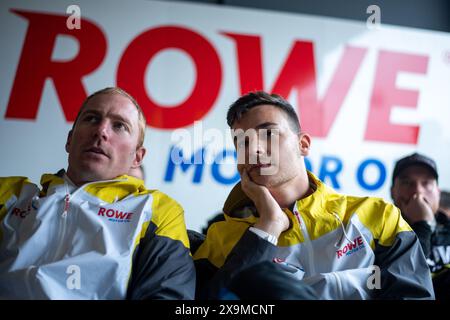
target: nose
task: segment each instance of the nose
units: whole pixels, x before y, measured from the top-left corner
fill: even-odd
[[[414,185],[413,183],[412,192],[414,194],[423,194],[425,193],[425,189],[423,185],[418,181],[415,181]]]
[[[250,135],[248,147],[249,162],[250,164],[254,164],[259,163],[260,158],[264,156],[266,152],[267,148],[267,140],[260,138],[258,134]]]
[[[110,130],[110,126],[108,121],[106,120],[102,120],[102,121],[98,123],[98,124],[95,128],[94,133],[94,137],[96,138],[100,138],[100,139],[105,141],[109,139]]]

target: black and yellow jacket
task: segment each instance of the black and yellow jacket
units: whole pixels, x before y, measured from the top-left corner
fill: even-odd
[[[206,240],[195,253],[194,258],[197,268],[198,286],[198,296],[202,298],[219,298],[220,290],[228,285],[234,276],[242,270],[263,261],[271,261],[281,266],[287,273],[313,288],[320,299],[368,299],[372,298],[399,299],[434,299],[430,272],[417,237],[407,223],[402,219],[399,211],[395,206],[377,198],[345,196],[337,193],[308,172],[311,185],[315,190],[311,195],[296,202],[292,210],[284,209],[290,220],[290,228],[280,235],[277,246],[261,238],[248,229],[259,219],[251,202],[242,191],[239,184],[234,187],[224,206],[225,221],[214,223],[208,230]]]
[[[76,189],[63,173],[59,175],[42,175],[40,188],[23,177],[0,178],[0,298],[15,299],[193,299],[195,288],[195,268],[190,254],[182,206],[160,191],[146,189],[141,180],[128,176],[121,176],[113,180],[88,183]]]

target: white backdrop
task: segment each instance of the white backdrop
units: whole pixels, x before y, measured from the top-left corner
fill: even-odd
[[[25,175],[37,183],[43,172],[54,172],[68,165],[64,145],[73,120],[74,106],[87,95],[107,86],[120,85],[135,95],[149,118],[145,144],[148,154],[144,162],[148,187],[162,189],[185,207],[187,227],[200,230],[209,218],[221,209],[227,194],[238,178],[231,156],[218,165],[206,160],[197,166],[170,162],[170,152],[174,146],[180,147],[186,160],[203,148],[207,159],[212,160],[224,150],[233,150],[231,141],[217,136],[227,137],[226,112],[229,105],[247,89],[263,89],[284,94],[301,113],[300,120],[304,129],[313,132],[312,155],[308,158],[313,172],[342,193],[379,196],[389,200],[390,178],[395,160],[416,150],[435,159],[440,169],[440,188],[450,189],[450,89],[450,34],[382,25],[377,29],[368,29],[365,21],[357,22],[303,15],[205,5],[137,0],[133,1],[77,1],[81,14],[81,29],[69,30],[65,22],[75,17],[65,11],[73,1],[1,1],[0,6],[0,176]],[[193,139],[187,139],[179,129],[188,131]],[[71,63],[79,57],[80,66]],[[78,90],[70,84],[79,83]]]

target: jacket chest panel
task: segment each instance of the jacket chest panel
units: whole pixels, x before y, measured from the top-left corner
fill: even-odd
[[[295,272],[297,276],[309,276],[320,273],[325,273],[334,270],[336,271],[371,266],[374,262],[375,257],[370,245],[372,238],[371,232],[364,227],[360,222],[356,214],[355,214],[345,227],[345,234],[340,227],[314,240],[309,240],[290,247],[279,247],[278,251],[279,259],[283,263],[296,268],[303,272]]]
[[[151,196],[130,197],[115,203],[103,203],[97,199],[88,195],[78,193],[67,206],[64,193],[54,193],[46,197],[34,200],[30,210],[21,216],[13,214],[14,207],[23,211],[29,208],[33,196],[22,197],[12,206],[2,224],[3,235],[0,274],[16,274],[16,279],[24,279],[18,282],[8,283],[13,277],[0,278],[0,290],[17,290],[17,296],[25,297],[27,292],[34,292],[27,298],[48,298],[55,297],[71,299],[102,298],[124,298],[131,269],[131,261],[136,240],[139,236],[143,223],[151,219]],[[79,272],[79,289],[70,288],[71,277],[75,276],[75,272]],[[100,296],[91,296],[95,292],[103,294]]]

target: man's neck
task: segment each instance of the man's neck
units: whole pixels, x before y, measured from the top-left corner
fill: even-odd
[[[79,184],[72,178],[68,172],[65,172],[63,176],[64,180],[65,180],[70,184],[77,188],[81,186],[84,183]]]
[[[68,168],[65,174],[65,175],[67,178],[72,184],[78,188],[78,187],[82,186],[87,183],[91,182],[93,181],[80,181],[79,176],[75,174],[74,173],[73,171]]]
[[[308,196],[314,192],[310,186],[309,178],[306,174],[303,176],[297,176],[281,185],[274,188],[269,188],[270,192],[281,208],[290,208],[298,200],[304,198]]]

